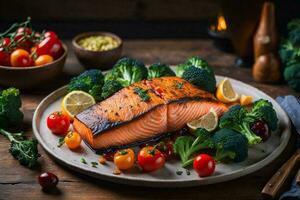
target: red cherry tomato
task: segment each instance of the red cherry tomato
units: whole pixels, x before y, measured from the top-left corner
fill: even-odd
[[[149,172],[154,171],[164,166],[165,162],[165,158],[163,154],[157,149],[152,146],[147,146],[143,148],[142,148],[139,153],[138,156],[138,162],[139,166],[144,170],[142,171]]]
[[[0,51],[0,65],[6,66],[10,66],[10,54],[9,52],[5,52],[2,48]]]
[[[37,45],[36,52],[38,56],[43,55],[49,55],[53,57],[55,59],[59,58],[63,53],[64,51],[61,41],[57,38],[51,37],[47,37],[44,39]]]
[[[7,47],[10,43],[11,42],[10,38],[3,38],[1,45],[3,47]]]
[[[205,177],[209,176],[214,173],[215,169],[215,161],[212,157],[207,154],[199,154],[195,159],[193,163],[193,167],[197,173],[198,173],[200,177]]]
[[[24,27],[20,27],[17,31],[15,37],[14,36],[14,41],[18,42],[17,43],[17,47],[25,50],[29,51],[32,45],[33,45],[32,40],[31,42],[29,38],[32,33],[32,30],[30,28]]]
[[[10,57],[10,62],[12,66],[17,67],[24,67],[33,66],[33,61],[30,56],[30,55],[26,50],[22,49],[17,49],[13,51]]]
[[[66,135],[69,129],[70,124],[70,120],[68,116],[65,115],[61,112],[55,112],[51,114],[50,114],[47,119],[47,124],[48,128],[52,131],[53,134],[57,135],[62,136]]]
[[[46,31],[48,32],[45,32],[44,36],[45,38],[49,37],[58,38],[57,34],[55,32],[51,31]]]
[[[59,181],[58,177],[54,174],[49,172],[45,172],[41,174],[40,174],[38,178],[38,181],[42,188],[45,189],[50,189],[55,188]]]

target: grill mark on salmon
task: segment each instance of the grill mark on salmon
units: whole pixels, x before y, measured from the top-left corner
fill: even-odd
[[[155,137],[163,133],[180,129],[188,122],[198,118],[207,113],[213,107],[219,115],[223,114],[227,109],[225,105],[215,100],[214,96],[210,93],[199,89],[181,78],[175,77],[164,77],[153,79],[149,81],[141,81],[121,90],[109,98],[91,107],[75,116],[74,123],[74,128],[82,137],[86,141],[95,149],[107,148],[114,146],[121,146]],[[150,101],[144,102],[133,90],[137,87],[144,89],[150,97]],[[178,84],[182,85],[179,89]]]

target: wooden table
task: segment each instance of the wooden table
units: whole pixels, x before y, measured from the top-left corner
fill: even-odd
[[[160,189],[126,186],[98,180],[75,173],[56,163],[48,156],[42,148],[38,148],[41,154],[39,169],[31,170],[20,166],[16,160],[8,153],[9,144],[6,139],[0,136],[0,199],[90,199],[163,199],[200,199],[211,200],[215,199],[230,200],[248,200],[258,199],[260,195],[260,191],[266,182],[276,170],[291,154],[295,150],[293,139],[284,153],[274,162],[260,171],[239,179],[225,183],[181,189]],[[206,59],[214,68],[217,74],[234,78],[241,80],[262,90],[273,97],[290,94],[298,95],[286,86],[282,84],[276,85],[265,85],[254,82],[251,75],[251,69],[237,68],[233,66],[236,57],[232,54],[225,53],[218,50],[214,47],[212,40],[129,40],[124,42],[124,55],[133,57],[143,61],[147,64],[159,61],[171,64],[178,64],[188,57],[194,55],[199,55]],[[65,68],[65,75],[51,83],[44,85],[41,89],[33,91],[22,91],[23,104],[23,108],[25,115],[24,129],[31,135],[31,121],[34,110],[40,101],[51,91],[67,82],[70,76],[78,73],[83,70],[77,61],[73,53],[69,51],[69,54]],[[38,173],[48,171],[55,173],[59,177],[60,181],[58,186],[59,191],[53,194],[46,194],[41,190],[37,180]],[[68,42],[70,51],[71,51],[70,42]]]

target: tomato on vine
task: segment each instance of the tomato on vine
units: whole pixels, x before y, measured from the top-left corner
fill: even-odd
[[[138,162],[139,166],[144,170],[142,171],[149,172],[154,171],[158,169],[163,167],[165,163],[165,158],[163,154],[155,147],[157,146],[146,146],[139,151],[138,158]]]
[[[29,53],[23,49],[16,49],[11,53],[10,60],[11,65],[15,67],[28,67],[33,65],[33,60],[31,58]]]

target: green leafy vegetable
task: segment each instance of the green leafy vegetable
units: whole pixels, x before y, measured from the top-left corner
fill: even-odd
[[[64,138],[65,137],[60,137],[58,142],[57,147],[60,147],[65,143]]]
[[[81,163],[86,164],[87,164],[87,160],[86,162],[85,158],[81,157],[80,160]]]
[[[124,87],[118,82],[113,80],[109,80],[105,82],[103,87],[102,90],[102,95],[101,95],[103,99],[105,99],[111,96],[115,93],[122,89]]]
[[[135,87],[134,90],[135,93],[138,94],[141,99],[145,102],[149,101],[150,100],[150,96],[148,95],[147,91],[141,88],[137,87]]]
[[[154,63],[156,64],[152,64],[149,68],[148,73],[148,79],[151,79],[160,77],[169,76],[175,76],[175,73],[173,71],[168,65],[160,63]]]
[[[173,146],[174,150],[175,153],[179,155],[182,163],[182,167],[186,167],[193,163],[193,159],[194,161],[193,154],[194,154],[200,151],[201,149],[212,148],[214,144],[213,143],[210,137],[210,133],[204,129],[198,129],[196,134],[194,135],[197,135],[196,140],[194,137],[190,136],[182,136],[177,138]]]
[[[21,104],[21,100],[19,90],[14,88],[10,88],[6,90],[3,90],[0,94],[0,134],[4,135],[11,143],[9,151],[21,164],[27,167],[32,168],[37,165],[37,160],[39,156],[37,146],[37,140],[33,139],[29,140],[25,140],[22,132],[16,133],[12,133],[6,130],[12,127],[18,127],[21,125],[23,118],[23,114],[20,110]]]
[[[244,161],[248,156],[248,142],[245,136],[234,131],[229,129],[221,129],[215,133],[212,137],[215,145],[216,153],[215,159],[219,161],[234,160],[232,161],[239,162]]]
[[[120,59],[114,66],[112,70],[105,76],[105,81],[110,80],[114,80],[119,82],[123,87],[127,87],[133,83],[138,82],[142,80],[147,78],[148,74],[148,70],[147,69],[142,62],[139,61],[134,59],[125,57],[125,58]]]
[[[297,91],[300,91],[300,19],[294,19],[288,23],[287,28],[289,32],[288,34],[288,38],[284,39],[281,43],[279,50],[280,57],[282,62],[285,66],[284,73],[284,77],[287,82],[289,86]]]
[[[268,126],[271,130],[277,130],[277,125],[278,119],[275,111],[271,103],[266,100],[259,100],[254,103],[253,109],[249,112],[243,107],[239,105],[236,105],[232,107],[220,118],[219,125],[220,128],[227,128],[233,130],[242,134],[247,138],[249,145],[257,144],[261,142],[261,138],[251,131],[250,126],[253,123],[259,120],[266,122]]]
[[[96,101],[99,101],[103,98],[101,97],[102,91],[102,87],[104,83],[104,76],[100,70],[92,69],[84,72],[78,76],[71,79],[70,83],[68,85],[68,91],[70,92],[76,90],[80,90],[88,93],[93,96]]]

